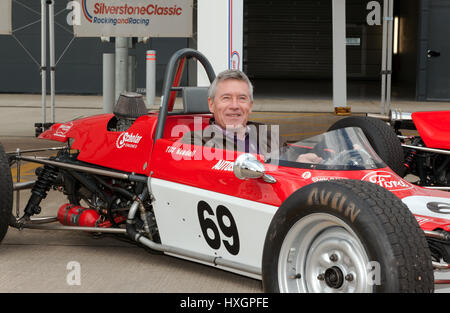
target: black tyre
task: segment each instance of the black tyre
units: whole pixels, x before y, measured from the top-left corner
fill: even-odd
[[[396,173],[402,177],[405,175],[406,169],[404,165],[404,157],[403,150],[401,143],[393,129],[387,124],[381,120],[375,118],[360,116],[351,116],[339,120],[332,125],[329,129],[329,131],[348,127],[357,127],[361,128],[375,151],[384,162]]]
[[[9,223],[11,218],[13,202],[13,185],[11,173],[8,158],[2,145],[0,143],[0,241],[2,241],[6,234],[8,229]]]
[[[298,190],[289,197],[277,211],[269,227],[264,246],[262,268],[263,287],[266,292],[434,292],[434,280],[431,255],[424,234],[414,217],[405,204],[389,191],[373,183],[351,180],[314,183]]]

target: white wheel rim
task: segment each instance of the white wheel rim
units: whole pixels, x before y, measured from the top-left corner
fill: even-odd
[[[278,262],[278,279],[280,292],[296,292],[305,293],[330,292],[334,293],[353,292],[372,292],[373,287],[367,275],[369,262],[368,256],[361,242],[351,228],[342,220],[334,215],[323,213],[315,213],[304,217],[296,222],[288,232],[281,247]]]

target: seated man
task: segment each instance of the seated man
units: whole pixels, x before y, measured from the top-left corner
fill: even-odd
[[[208,95],[208,101],[209,109],[213,114],[210,124],[203,132],[194,132],[186,133],[182,141],[194,144],[200,144],[228,150],[232,149],[249,153],[257,153],[265,155],[268,153],[279,152],[285,144],[280,144],[280,139],[277,127],[272,127],[260,124],[254,123],[248,121],[253,105],[253,87],[247,76],[242,72],[238,70],[227,70],[218,74],[209,88]],[[297,162],[310,163],[319,163],[323,159],[313,153],[307,153],[298,156]]]

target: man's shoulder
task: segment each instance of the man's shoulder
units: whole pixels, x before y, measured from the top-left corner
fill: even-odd
[[[189,131],[184,133],[182,139],[180,140],[184,143],[190,144],[194,144],[194,142],[198,142],[199,139],[201,141],[203,137],[203,131],[201,130],[197,130],[195,131]]]
[[[192,144],[204,144],[215,137],[216,137],[217,133],[222,131],[221,130],[218,126],[214,125],[208,125],[205,129],[201,130],[189,131],[185,133],[184,134],[182,138],[182,142]]]

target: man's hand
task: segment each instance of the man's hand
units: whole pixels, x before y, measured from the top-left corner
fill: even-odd
[[[313,153],[307,153],[299,156],[296,161],[302,163],[311,163],[316,164],[322,162],[323,160],[322,158]]]

